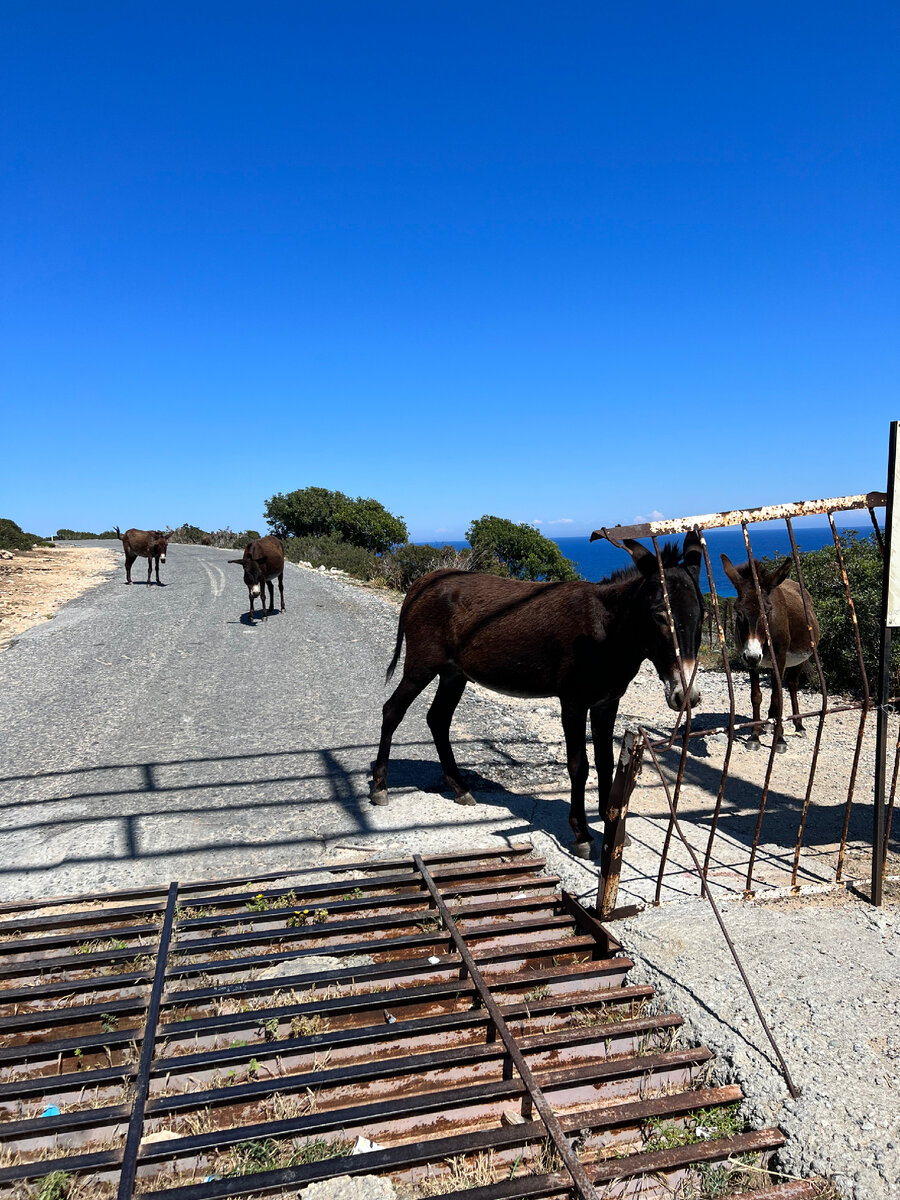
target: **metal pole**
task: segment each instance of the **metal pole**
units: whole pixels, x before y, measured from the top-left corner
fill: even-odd
[[[900,606],[900,580],[893,579],[894,570],[893,553],[896,545],[893,538],[894,500],[897,465],[897,445],[899,422],[891,422],[885,517],[885,545],[878,689],[878,708],[876,722],[876,746],[871,892],[871,902],[880,907],[883,902],[886,761],[887,745],[887,706],[890,690],[890,669],[892,630],[899,620],[897,611]]]

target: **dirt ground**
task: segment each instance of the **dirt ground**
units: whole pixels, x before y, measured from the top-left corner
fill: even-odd
[[[12,559],[0,559],[0,652],[30,626],[50,619],[61,606],[84,593],[111,573],[116,563],[116,553],[110,549],[64,548],[37,548],[24,553],[16,553]]]

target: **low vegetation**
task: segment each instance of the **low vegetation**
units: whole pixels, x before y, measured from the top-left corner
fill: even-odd
[[[407,542],[408,532],[403,518],[393,515],[376,499],[358,497],[354,500],[340,492],[317,487],[308,487],[285,494],[279,493],[269,498],[264,505],[265,517],[273,533],[283,538],[333,538],[375,554],[387,553],[393,546]]]
[[[23,552],[30,550],[36,545],[51,547],[53,543],[37,535],[23,531],[19,525],[10,519],[0,517],[0,549]]]
[[[185,523],[173,530],[169,539],[174,543],[181,544],[205,544],[220,548],[231,549],[242,549],[250,542],[257,539],[261,536],[257,530],[233,531],[228,527],[221,529],[209,531],[205,531],[193,524]]]
[[[114,528],[100,533],[96,533],[88,531],[77,531],[67,528],[57,529],[56,534],[57,539],[66,540],[118,540],[118,536]]]

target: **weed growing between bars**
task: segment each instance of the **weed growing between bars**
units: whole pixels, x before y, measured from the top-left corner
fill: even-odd
[[[244,1176],[260,1172],[301,1165],[349,1155],[355,1143],[347,1140],[318,1138],[299,1143],[291,1141],[277,1142],[270,1139],[240,1142],[228,1151],[218,1156],[211,1166],[213,1174],[222,1174],[228,1177]]]

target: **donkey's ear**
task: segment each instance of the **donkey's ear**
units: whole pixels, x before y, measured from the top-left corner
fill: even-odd
[[[739,573],[727,555],[723,553],[720,555],[723,568],[727,577],[734,587],[740,593],[744,581]]]
[[[239,565],[243,565],[243,559],[233,559],[231,560],[227,560],[228,563],[233,563]]]
[[[759,580],[768,592],[781,584],[789,575],[792,564],[792,559],[788,557],[773,571],[766,576],[765,580]]]
[[[634,564],[642,575],[649,576],[657,575],[658,567],[656,556],[639,542],[632,539],[624,539],[623,546],[631,557]]]
[[[685,538],[683,546],[683,564],[685,568],[695,579],[699,580],[702,559],[701,542],[700,536],[694,531],[690,531]]]

